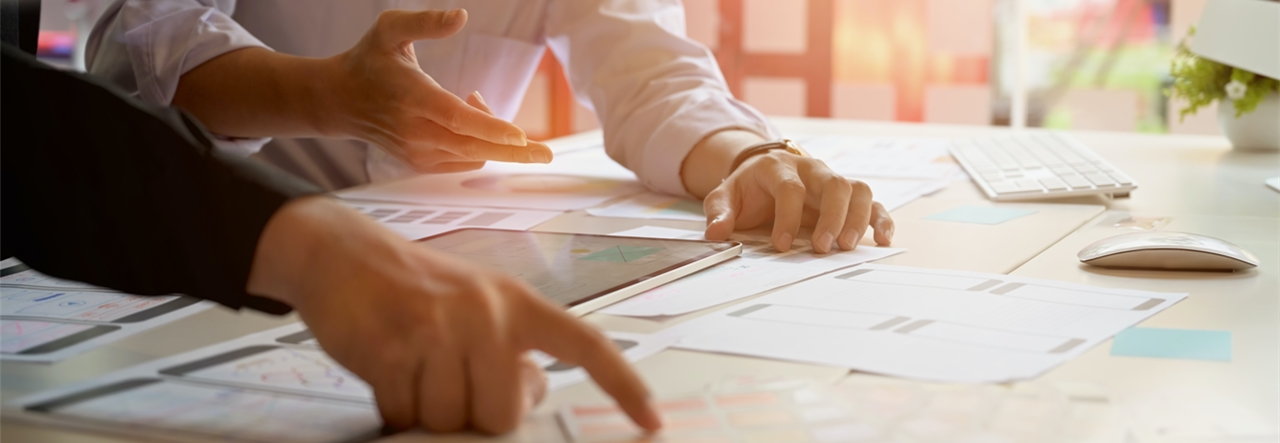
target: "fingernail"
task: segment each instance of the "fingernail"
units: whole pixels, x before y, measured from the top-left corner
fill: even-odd
[[[473,92],[473,94],[477,100],[477,101],[486,106],[488,106],[487,103],[479,91],[478,90]]]
[[[783,233],[779,238],[780,247],[780,251],[787,251],[792,244],[794,239],[792,235],[788,233]]]
[[[863,237],[863,233],[855,233],[854,239],[852,243],[855,247],[858,245]]]
[[[893,228],[889,228],[891,229],[886,230],[885,237],[891,240],[893,238],[895,230]]]
[[[825,247],[824,251],[831,251],[833,248],[834,236],[831,232],[827,232],[818,236],[818,237],[815,241],[815,245],[822,245]]]
[[[508,145],[519,146],[527,146],[527,140],[524,134],[520,133],[510,133],[505,136],[504,140],[504,144]]]
[[[442,19],[442,25],[451,25],[457,23],[461,19],[462,13],[462,9],[455,9],[449,11],[445,13]]]
[[[531,158],[533,162],[546,164],[552,162],[552,155],[549,151],[537,150],[531,153]]]

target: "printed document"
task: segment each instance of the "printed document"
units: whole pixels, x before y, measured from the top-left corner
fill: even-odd
[[[685,314],[767,291],[833,270],[894,255],[906,250],[899,248],[886,248],[861,245],[853,251],[843,251],[821,255],[814,254],[807,240],[797,240],[792,250],[785,253],[777,252],[766,237],[736,234],[730,239],[742,242],[745,246],[741,255],[694,274],[637,295],[599,311],[606,314],[628,316],[665,316]],[[703,239],[703,232],[647,226],[617,233],[611,235],[641,237]]]
[[[550,211],[519,209],[500,209],[448,206],[430,206],[364,201],[343,200],[343,203],[365,214],[408,239],[414,240],[460,229],[473,228],[481,228],[515,230],[526,230],[564,213],[560,211]]]
[[[944,382],[1004,382],[1034,378],[1185,298],[1187,294],[1114,289],[1004,275],[867,264],[815,278],[674,327],[660,334],[678,337],[676,348],[727,353],[848,367],[860,371],[900,377]]]
[[[212,307],[213,303],[186,296],[141,296],[126,294],[80,282],[60,279],[40,273],[12,258],[0,265],[0,360],[51,363],[76,355],[148,329],[176,320]]]
[[[306,442],[363,441],[375,439],[382,425],[369,386],[326,355],[303,323],[296,323],[162,359],[4,403],[5,418],[43,424],[111,432],[137,438],[170,441],[211,441],[238,440],[281,442],[293,441]],[[636,361],[665,349],[671,340],[653,335],[606,332],[629,361]],[[531,357],[548,373],[548,390],[558,389],[586,380],[585,370],[535,352]]]

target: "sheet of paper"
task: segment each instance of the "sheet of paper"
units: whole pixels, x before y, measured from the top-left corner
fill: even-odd
[[[1034,214],[1035,210],[1009,208],[986,206],[962,206],[950,210],[924,217],[927,220],[931,220],[978,224],[997,225],[1015,219]]]
[[[744,243],[744,250],[741,256],[718,264],[694,274],[640,294],[602,309],[600,313],[628,316],[661,316],[678,315],[703,309],[767,291],[833,270],[890,256],[905,251],[905,249],[862,246],[854,250],[821,255],[814,254],[807,240],[798,240],[793,250],[781,254],[772,248],[768,238],[742,235],[735,235],[732,239]],[[612,234],[621,236],[702,239],[703,232],[648,226]]]
[[[59,279],[40,273],[15,260],[0,270],[0,331],[0,360],[51,363],[212,307],[212,303],[185,296],[139,296],[120,293],[79,282]]]
[[[874,200],[882,204],[888,211],[892,211],[905,205],[921,197],[935,193],[949,186],[950,182],[941,180],[909,180],[893,179],[859,178],[870,186]]]
[[[1120,356],[1207,360],[1229,362],[1232,358],[1232,340],[1230,331],[1195,330],[1152,328],[1131,328],[1116,334],[1111,347],[1111,355]]]
[[[701,202],[670,196],[652,193],[642,193],[605,207],[586,209],[587,214],[599,217],[681,220],[700,222],[705,222],[706,218]]]
[[[52,425],[83,428],[149,439],[189,441],[223,440],[227,438],[260,441],[333,442],[358,441],[361,436],[376,436],[381,424],[368,385],[326,356],[303,323],[295,323],[146,363],[91,379],[14,400],[8,398],[3,407],[4,418]],[[631,362],[664,350],[672,339],[653,335],[607,332]],[[586,380],[585,370],[536,353],[533,360],[543,365],[548,375],[549,390],[560,389]]]
[[[1004,275],[868,264],[814,278],[742,304],[675,326],[660,334],[678,337],[677,348],[739,354],[847,367],[860,371],[916,379],[953,382],[1003,382],[1033,378],[1185,298],[1186,294],[1113,289]]]
[[[603,207],[590,208],[585,211],[593,216],[604,217],[679,220],[705,222],[706,218],[703,208],[702,202],[664,195],[645,192]],[[880,202],[887,210],[892,211],[920,197],[934,193],[948,186],[949,182],[945,181],[878,179],[867,178],[862,180],[871,187],[875,201]]]
[[[552,211],[513,209],[503,209],[445,206],[428,206],[366,201],[343,200],[345,204],[367,215],[408,239],[417,239],[459,229],[472,228],[481,228],[515,230],[526,230],[564,213],[560,211]]]
[[[864,178],[886,178],[940,180],[948,181],[956,178],[962,170],[949,153],[949,141],[938,138],[911,138],[840,136],[817,136],[813,137],[797,137],[796,141],[813,156],[822,160],[837,173],[847,177]]]
[[[923,442],[1072,442],[1121,443],[1124,429],[1117,408],[1106,398],[1080,398],[1047,383],[1012,386],[971,384],[929,384],[880,377],[872,382],[852,377],[833,387],[804,380],[784,379],[739,381],[730,379],[707,388],[705,392],[657,399],[653,404],[664,419],[663,442],[722,442],[726,443],[791,442],[842,443],[902,441]],[[557,416],[570,441],[581,443],[606,442],[648,442],[641,433],[614,404],[574,404],[561,407]]]
[[[630,171],[622,167],[607,156],[602,148],[592,148],[559,155],[549,164],[514,164],[489,161],[485,167],[477,171],[448,174],[425,174],[392,182],[372,184],[338,192],[340,198],[434,205],[553,210],[576,210],[598,205],[614,198],[642,192],[644,188]]]

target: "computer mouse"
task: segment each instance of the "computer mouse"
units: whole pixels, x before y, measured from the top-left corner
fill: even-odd
[[[1229,242],[1216,238],[1195,234],[1175,232],[1148,231],[1123,234],[1101,240],[1087,246],[1077,254],[1080,261],[1091,265],[1108,268],[1184,270],[1229,271],[1248,269],[1258,266],[1259,260],[1251,253]]]

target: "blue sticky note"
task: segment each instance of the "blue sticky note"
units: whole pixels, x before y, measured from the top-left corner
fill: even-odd
[[[1194,330],[1150,328],[1139,328],[1135,327],[1121,332],[1114,337],[1110,355],[1125,356],[1184,359],[1208,360],[1230,362],[1232,357],[1231,336],[1230,331]]]
[[[923,219],[967,223],[995,225],[1035,213],[1035,210],[1019,209],[984,206],[963,206],[925,217]]]

